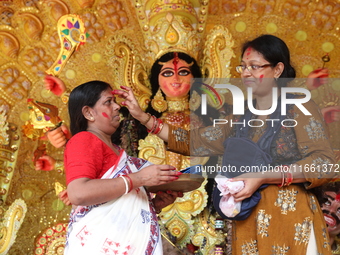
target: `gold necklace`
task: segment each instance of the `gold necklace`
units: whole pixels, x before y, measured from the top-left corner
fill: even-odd
[[[189,95],[186,95],[186,96],[178,98],[179,97],[172,98],[166,97],[167,102],[168,106],[168,111],[171,112],[177,112],[184,111],[189,109],[189,99],[188,101]]]

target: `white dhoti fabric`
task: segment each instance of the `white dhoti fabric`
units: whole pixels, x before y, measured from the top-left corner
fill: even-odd
[[[140,187],[133,190],[129,193],[122,196],[112,201],[97,205],[81,207],[77,207],[71,214],[68,230],[67,242],[65,248],[65,255],[89,255],[112,254],[116,255],[121,254],[125,255],[132,254],[140,255],[163,254],[160,233],[156,214],[154,210],[149,196],[144,187]],[[106,172],[102,179],[117,178],[122,175],[138,171],[151,163],[139,159],[130,157],[124,152],[121,157],[118,166],[114,166]],[[139,170],[136,166],[136,160],[138,164]]]

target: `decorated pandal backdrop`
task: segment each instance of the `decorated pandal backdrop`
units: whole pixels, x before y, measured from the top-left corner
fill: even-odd
[[[56,149],[46,140],[45,132],[63,122],[68,126],[67,107],[67,94],[59,97],[44,88],[43,79],[46,73],[57,76],[65,82],[68,92],[81,83],[92,80],[101,80],[111,83],[116,89],[121,85],[131,86],[144,110],[150,102],[151,89],[148,77],[152,65],[156,58],[169,50],[185,52],[197,59],[205,78],[235,78],[240,76],[234,70],[240,59],[240,47],[243,42],[265,33],[276,35],[287,43],[291,51],[292,61],[299,78],[306,78],[311,71],[323,66],[327,67],[331,78],[327,84],[311,91],[313,100],[322,108],[339,106],[340,88],[340,50],[340,2],[323,0],[242,1],[216,0],[76,0],[0,0],[0,254],[62,254],[70,206],[65,206],[56,195],[65,188],[65,175],[63,167],[63,148]],[[207,207],[208,195],[204,183],[199,189],[188,193],[160,214],[164,236],[177,246],[174,252],[186,248],[189,243],[199,247],[200,254],[218,254],[219,244],[228,254],[228,232],[217,227],[216,215],[210,213]],[[130,146],[138,146],[139,155],[157,162],[165,162],[167,155],[152,156],[152,145],[157,144],[151,137],[136,145],[127,140],[123,144],[129,152],[134,151]],[[332,143],[338,162],[340,155],[340,122],[327,123]],[[34,162],[43,155],[51,156],[56,161],[53,171],[35,171]],[[227,91],[219,91],[225,101],[232,99]],[[293,86],[304,87],[304,83],[299,82]]]

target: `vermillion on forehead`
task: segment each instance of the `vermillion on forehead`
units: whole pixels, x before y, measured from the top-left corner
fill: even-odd
[[[173,65],[174,63],[174,69],[175,73],[177,73],[179,60],[178,55],[178,54],[176,51],[174,54]]]
[[[337,194],[335,198],[335,200],[339,202],[340,200],[340,194]]]
[[[178,61],[177,61],[175,66],[175,60],[174,59],[169,61],[167,62],[158,62],[158,64],[163,66],[170,62],[171,61],[171,62],[175,67],[175,71],[176,71],[180,68],[177,67],[181,64],[178,63],[181,61],[185,63],[185,67],[190,67],[195,63],[193,62],[189,63],[189,64],[184,60],[182,60],[178,58]],[[183,66],[179,67],[182,68],[182,67]],[[167,68],[169,68],[168,66]],[[162,68],[161,70],[163,70]]]

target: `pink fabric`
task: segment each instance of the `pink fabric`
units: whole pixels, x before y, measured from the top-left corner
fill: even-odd
[[[220,196],[223,196],[220,201],[219,205],[222,212],[228,217],[233,217],[237,215],[240,211],[241,207],[241,202],[235,202],[234,199],[233,195],[240,191],[244,188],[244,183],[243,181],[239,181],[231,182],[227,177],[220,175],[215,176],[215,180],[217,184],[217,188],[221,191]]]

